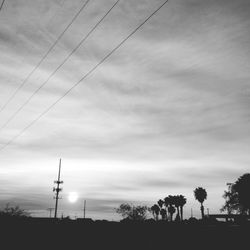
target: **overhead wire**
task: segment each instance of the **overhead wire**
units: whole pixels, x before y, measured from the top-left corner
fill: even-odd
[[[140,24],[126,37],[114,48],[105,56],[102,59],[99,63],[98,63],[90,70],[77,82],[70,88],[60,97],[45,110],[30,123],[25,127],[15,136],[0,148],[0,152],[13,142],[19,137],[28,129],[44,116],[47,113],[58,103],[76,87],[91,74],[102,64],[115,52],[131,37],[146,23],[169,1],[170,0],[166,0],[154,11]]]
[[[105,14],[94,26],[82,39],[77,45],[66,57],[59,65],[48,77],[30,96],[18,109],[14,112],[4,124],[0,127],[0,131],[6,127],[17,115],[31,100],[48,82],[56,73],[68,60],[79,48],[88,38],[96,29],[103,21],[109,14],[113,9],[120,1],[121,0],[117,0],[112,6]]]
[[[23,88],[33,74],[40,66],[50,53],[58,43],[62,37],[63,37],[66,32],[71,26],[80,14],[85,8],[90,1],[91,0],[86,0],[79,10],[74,16],[68,24],[60,34],[57,38],[52,45],[42,57],[40,60],[22,82],[17,88],[14,92],[8,99],[5,103],[0,109],[0,111],[1,113],[14,98],[19,91]],[[4,3],[2,3],[1,8],[3,4]],[[2,1],[4,2],[6,0]]]
[[[2,2],[0,6],[0,12],[2,10],[5,0],[2,0]]]

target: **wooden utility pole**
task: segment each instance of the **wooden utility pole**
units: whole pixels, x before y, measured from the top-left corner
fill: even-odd
[[[83,213],[83,217],[85,220],[86,208],[86,200],[84,200],[84,206]]]
[[[59,199],[59,194],[62,190],[62,188],[60,188],[60,184],[63,184],[63,181],[60,180],[61,166],[61,160],[60,158],[59,165],[58,179],[55,181],[54,182],[56,185],[57,186],[53,188],[54,193],[55,191],[56,196],[53,198],[56,200],[55,205],[55,211],[54,218],[57,218],[58,201],[60,198]]]

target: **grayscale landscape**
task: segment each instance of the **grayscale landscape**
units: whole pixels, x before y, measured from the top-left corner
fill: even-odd
[[[10,249],[23,248],[40,249],[76,249],[80,246],[89,249],[147,249],[168,248],[177,249],[206,247],[210,249],[243,248],[247,242],[250,225],[250,108],[250,0],[244,0],[73,0],[0,0],[0,216],[1,234]]]

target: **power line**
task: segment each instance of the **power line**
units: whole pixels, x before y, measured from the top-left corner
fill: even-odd
[[[27,76],[18,87],[14,92],[9,98],[5,104],[0,108],[0,112],[2,112],[6,107],[14,98],[16,95],[23,87],[27,82],[29,79],[33,74],[39,67],[49,54],[57,44],[59,41],[70,27],[76,19],[84,9],[90,0],[87,0],[82,6],[69,23],[55,41],[49,49],[43,56],[38,63]],[[2,4],[0,10],[1,10],[3,3]],[[4,2],[6,0],[2,1]]]
[[[2,2],[0,6],[0,12],[2,10],[5,0],[2,0]]]
[[[139,25],[125,38],[113,49],[98,63],[76,83],[70,88],[60,97],[44,111],[35,119],[28,125],[23,129],[20,132],[20,133],[15,136],[0,148],[0,151],[7,147],[9,145],[15,140],[19,137],[28,129],[39,120],[47,113],[59,102],[67,95],[84,80],[91,74],[102,64],[115,52],[131,37],[146,23],[165,5],[168,1],[169,0],[167,0],[162,4],[152,13]]]
[[[119,2],[121,0],[117,0],[112,6],[105,14],[83,38],[78,44],[68,55],[63,61],[48,77],[31,95],[13,114],[0,128],[0,131],[8,125],[10,121],[12,121],[16,116],[31,100],[48,82],[55,74],[68,60],[79,48],[87,39],[95,30],[103,21],[109,14],[112,10]]]

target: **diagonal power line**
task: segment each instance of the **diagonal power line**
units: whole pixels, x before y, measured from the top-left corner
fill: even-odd
[[[39,67],[49,54],[57,44],[59,41],[70,27],[80,14],[84,9],[90,0],[87,0],[82,6],[65,28],[52,45],[48,50],[42,57],[38,63],[27,76],[18,87],[14,92],[8,99],[5,103],[0,109],[0,112],[2,112],[6,107],[14,98],[18,92],[22,89],[29,79],[33,74]],[[0,8],[1,11],[1,9],[5,0],[3,0],[2,4]]]
[[[112,10],[118,3],[121,0],[117,0],[112,6],[106,13],[94,26],[82,39],[77,45],[67,56],[62,62],[48,77],[30,96],[12,115],[9,118],[0,128],[0,131],[6,127],[17,115],[31,100],[48,82],[56,73],[68,60],[79,48],[87,39],[96,29],[103,21],[109,14]]]
[[[146,23],[165,5],[168,1],[169,0],[166,0],[152,13],[139,25],[125,38],[113,49],[98,63],[87,73],[77,82],[70,88],[60,97],[45,110],[38,116],[29,124],[25,127],[15,136],[0,148],[0,151],[4,149],[19,137],[27,130],[39,120],[46,114],[58,103],[76,87],[84,80],[90,75],[102,64],[125,43],[131,37]]]
[[[2,0],[2,2],[0,6],[0,12],[2,10],[5,0]]]

